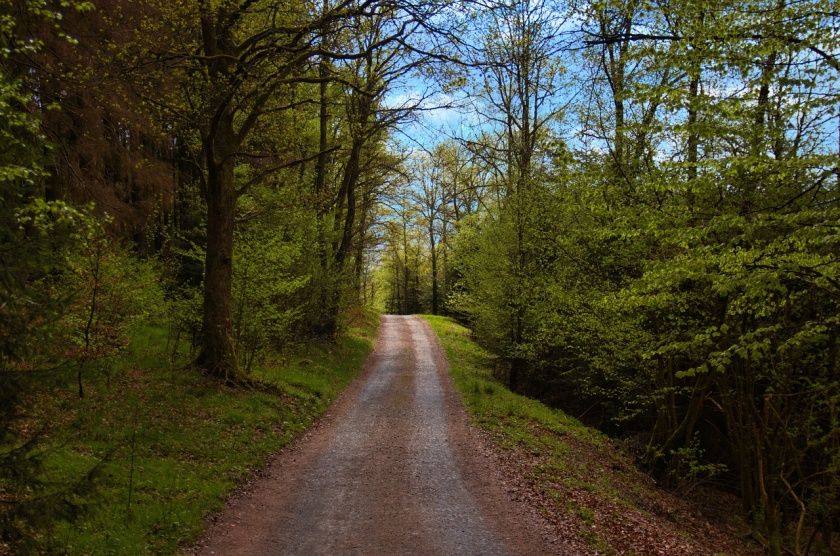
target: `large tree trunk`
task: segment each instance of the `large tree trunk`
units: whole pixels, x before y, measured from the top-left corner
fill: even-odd
[[[233,138],[232,121],[227,125],[221,125],[213,137],[205,142],[205,154],[207,161],[207,244],[206,248],[202,340],[202,349],[197,362],[206,372],[230,382],[237,379],[238,367],[232,336],[231,305],[233,242],[234,232],[234,216],[236,197],[234,178],[234,162],[223,147]]]
[[[207,207],[207,220],[202,333],[201,338],[201,350],[196,362],[205,372],[230,382],[238,379],[238,367],[232,334],[231,306],[234,217],[236,198],[234,176],[235,154],[241,143],[241,137],[235,132],[233,107],[227,86],[234,62],[229,55],[230,37],[218,24],[223,14],[214,12],[201,2],[201,32],[211,95],[209,117],[202,139],[202,147],[206,168],[205,196]]]
[[[346,199],[346,209],[340,243],[336,251],[335,260],[336,271],[340,273],[344,271],[345,264],[353,239],[353,232],[355,224],[356,204],[356,186],[358,182],[362,149],[364,142],[363,137],[353,137],[349,158],[346,164],[340,192],[339,195]],[[338,228],[339,222],[335,222]]]

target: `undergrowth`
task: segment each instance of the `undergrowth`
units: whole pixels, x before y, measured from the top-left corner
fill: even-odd
[[[80,399],[75,388],[76,369],[55,370],[37,377],[37,383],[25,389],[23,409],[13,425],[12,441],[0,447],[0,457],[12,457],[22,445],[31,463],[29,477],[18,477],[0,474],[0,525],[7,544],[0,544],[0,552],[95,554],[172,553],[201,533],[206,515],[221,508],[228,493],[241,480],[310,425],[359,371],[374,341],[378,319],[368,314],[333,345],[306,346],[253,370],[251,387],[229,388],[190,369],[184,356],[171,360],[164,327],[142,325],[132,331],[129,349],[95,368],[85,369],[85,397]]]
[[[709,546],[721,545],[721,553],[754,553],[756,548],[735,539],[734,526],[724,525],[713,528],[697,509],[682,503],[657,487],[649,477],[638,470],[632,457],[603,433],[587,426],[560,410],[549,407],[538,401],[512,392],[492,376],[495,358],[471,339],[470,330],[445,317],[423,315],[437,335],[448,358],[451,376],[475,425],[490,433],[492,440],[506,453],[505,460],[524,469],[526,480],[536,494],[538,507],[555,522],[559,511],[564,513],[566,526],[596,554],[645,553],[654,549],[667,551],[663,534],[671,535],[672,553],[690,553],[701,545],[706,552]]]

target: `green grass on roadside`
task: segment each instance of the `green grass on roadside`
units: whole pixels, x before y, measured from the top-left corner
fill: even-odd
[[[164,350],[166,331],[152,326],[135,330],[129,350],[106,369],[85,374],[85,398],[77,398],[72,373],[51,375],[49,388],[42,381],[27,394],[25,414],[18,424],[18,440],[39,437],[32,455],[41,461],[34,477],[41,486],[31,495],[22,482],[0,477],[0,495],[4,499],[27,498],[32,512],[18,516],[16,525],[30,538],[16,549],[34,553],[91,554],[168,554],[196,538],[203,529],[205,515],[220,508],[231,489],[252,470],[305,429],[353,379],[373,345],[378,319],[370,314],[331,346],[313,346],[253,371],[254,377],[274,388],[228,388],[197,373],[170,365]],[[0,453],[7,453],[11,446],[0,446]]]
[[[553,409],[538,401],[512,392],[492,376],[495,358],[472,340],[468,329],[445,317],[423,315],[436,333],[447,355],[452,377],[474,422],[480,427],[492,433],[494,441],[503,449],[513,451],[518,461],[533,460],[529,467],[528,478],[532,485],[558,508],[563,509],[577,520],[580,537],[595,550],[607,554],[614,553],[595,521],[596,511],[584,505],[582,499],[573,501],[568,498],[569,492],[584,492],[620,508],[629,506],[638,479],[629,458],[616,451],[604,434],[557,409]],[[621,484],[622,493],[617,490],[616,484]]]
[[[551,517],[561,514],[576,528],[578,538],[599,554],[644,553],[656,545],[658,532],[667,531],[679,538],[689,539],[698,547],[708,546],[711,525],[704,519],[697,519],[695,510],[679,504],[636,467],[632,456],[603,434],[560,411],[533,399],[513,393],[492,376],[496,359],[471,339],[470,331],[448,318],[424,315],[436,333],[447,355],[451,375],[475,424],[488,431],[494,442],[510,454],[505,460],[516,462],[540,500],[539,507]],[[650,523],[648,536],[654,540],[654,545],[634,545],[620,532],[641,522]],[[729,553],[756,553],[742,538],[718,534],[714,540],[724,539]],[[737,527],[727,526],[731,534]]]
[[[445,317],[423,315],[437,334],[449,359],[451,373],[457,387],[476,422],[488,429],[503,432],[506,439],[511,442],[536,447],[549,443],[553,449],[563,449],[562,437],[568,433],[596,444],[606,439],[602,433],[583,424],[561,411],[553,409],[534,399],[513,393],[491,376],[495,358],[471,339],[469,330]]]

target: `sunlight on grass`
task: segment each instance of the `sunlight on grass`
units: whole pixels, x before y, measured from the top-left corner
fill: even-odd
[[[476,420],[489,428],[503,430],[519,441],[543,445],[550,437],[541,437],[539,433],[540,427],[558,434],[574,433],[578,437],[597,443],[606,438],[598,431],[588,427],[561,411],[553,409],[536,400],[511,392],[491,376],[495,358],[472,340],[468,329],[445,317],[423,315],[437,334],[450,362],[450,369],[456,385],[471,413]]]

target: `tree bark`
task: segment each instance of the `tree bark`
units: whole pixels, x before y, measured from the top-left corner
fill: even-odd
[[[317,205],[317,244],[321,275],[316,287],[320,290],[317,294],[319,301],[319,321],[315,326],[315,333],[320,336],[330,337],[334,334],[337,324],[332,306],[333,292],[336,286],[332,273],[331,256],[328,247],[329,242],[326,231],[326,215],[330,208],[329,206],[326,180],[329,161],[328,142],[329,115],[328,108],[328,85],[327,78],[329,74],[328,61],[323,56],[319,63],[319,78],[322,80],[319,85],[319,150],[315,170],[315,181],[314,186]]]
[[[355,220],[356,204],[355,192],[360,170],[361,153],[364,141],[362,137],[355,137],[352,142],[351,152],[346,166],[340,194],[346,197],[346,211],[344,220],[341,240],[335,257],[336,271],[343,272],[346,259],[352,243]]]
[[[206,372],[230,382],[238,378],[238,368],[232,334],[231,306],[234,217],[236,198],[234,178],[234,160],[228,153],[234,140],[232,117],[227,116],[219,123],[216,132],[206,138],[204,147],[207,166],[206,200],[207,204],[207,241],[205,262],[204,305],[202,340],[202,349],[197,362]]]
[[[432,314],[436,315],[439,314],[439,289],[437,263],[437,255],[436,244],[432,227],[430,225],[430,240],[432,287]]]

